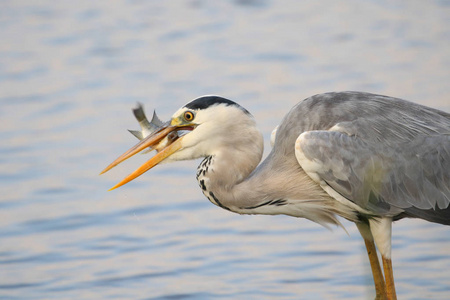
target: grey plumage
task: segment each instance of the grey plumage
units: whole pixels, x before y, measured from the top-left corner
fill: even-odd
[[[301,148],[306,157],[321,164],[321,170],[316,172],[322,180],[342,196],[378,216],[417,217],[444,224],[450,224],[450,114],[394,98],[364,93],[348,92],[324,94],[312,97],[300,103],[286,116],[277,133],[277,138],[285,142],[288,138],[293,124],[299,124],[297,129],[299,133],[307,131],[301,142]],[[433,210],[436,218],[431,217],[428,210]]]

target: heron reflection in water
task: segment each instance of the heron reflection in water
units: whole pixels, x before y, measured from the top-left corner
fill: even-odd
[[[305,218],[326,226],[332,224],[341,226],[337,215],[356,224],[365,242],[374,279],[377,299],[396,299],[391,256],[391,222],[404,218],[417,218],[450,226],[450,114],[400,99],[360,92],[342,92],[315,95],[302,101],[292,108],[272,134],[272,151],[262,163],[263,137],[256,127],[255,120],[249,112],[235,102],[216,96],[204,96],[190,102],[178,110],[167,124],[155,118],[149,123],[141,108],[134,111],[144,130],[134,133],[141,141],[108,166],[102,173],[146,148],[155,149],[157,154],[112,189],[116,188],[134,179],[161,162],[195,159],[204,157],[197,171],[198,182],[205,196],[218,207],[241,214],[281,214]],[[384,276],[376,252],[376,247],[381,254]]]

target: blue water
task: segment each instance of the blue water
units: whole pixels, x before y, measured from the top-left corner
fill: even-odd
[[[202,94],[218,94],[236,101],[253,113],[266,139],[290,107],[303,98],[320,92],[344,90],[360,90],[395,96],[450,112],[450,6],[448,1],[243,1],[21,1],[5,0],[0,3],[0,270],[0,299],[369,299],[374,297],[371,274],[362,241],[353,224],[343,221],[348,233],[338,228],[329,231],[309,221],[283,216],[239,216],[216,207],[203,197],[195,179],[196,161],[162,165],[112,193],[107,190],[148,158],[140,155],[102,176],[97,173],[137,141],[125,130],[138,128],[130,110],[138,101],[144,103],[148,113],[155,108],[164,120],[185,103]],[[448,299],[450,294],[450,229],[415,219],[395,223],[393,233],[393,262],[399,299]]]

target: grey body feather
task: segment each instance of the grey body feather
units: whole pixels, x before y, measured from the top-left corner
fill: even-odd
[[[310,161],[320,165],[320,169],[308,170],[308,166],[301,165],[306,172],[310,171],[319,176],[321,181],[347,199],[376,216],[389,216],[395,219],[406,217],[416,217],[443,224],[450,224],[450,114],[399,99],[359,92],[342,92],[317,95],[302,101],[289,112],[280,125],[277,132],[273,157],[288,157],[293,156],[295,141],[300,134],[305,133],[300,144],[302,152]]]

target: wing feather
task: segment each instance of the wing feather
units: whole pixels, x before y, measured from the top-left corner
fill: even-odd
[[[423,210],[437,210],[447,209],[450,203],[450,134],[418,135],[409,139],[399,139],[397,143],[392,140],[388,143],[384,143],[378,139],[371,139],[352,134],[354,128],[348,127],[344,124],[339,124],[339,131],[318,130],[305,132],[301,134],[296,143],[296,155],[302,168],[313,178],[319,178],[320,183],[327,185],[346,198],[363,208],[378,214],[387,214],[412,207]]]

